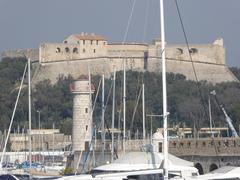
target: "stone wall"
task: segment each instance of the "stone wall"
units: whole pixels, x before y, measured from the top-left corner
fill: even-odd
[[[10,57],[25,55],[35,60],[33,66],[34,68],[33,83],[46,79],[50,79],[52,83],[56,82],[59,75],[69,76],[69,74],[76,78],[83,74],[88,74],[88,70],[89,68],[92,74],[104,74],[109,77],[113,72],[115,68],[118,71],[123,70],[124,60],[126,63],[126,69],[129,70],[140,71],[161,72],[161,63],[160,59],[161,53],[161,40],[155,39],[152,44],[133,43],[123,44],[117,43],[113,44],[109,44],[105,38],[98,35],[82,33],[78,35],[72,35],[67,38],[61,43],[44,43],[40,45],[39,50],[32,50],[7,51],[2,54],[3,57],[9,56]],[[196,80],[193,70],[195,68],[196,72],[198,80],[205,80],[214,83],[233,81],[238,81],[225,64],[225,50],[222,39],[218,39],[211,44],[190,44],[188,49],[186,45],[180,44],[166,44],[167,72],[179,73],[185,75],[188,80]]]

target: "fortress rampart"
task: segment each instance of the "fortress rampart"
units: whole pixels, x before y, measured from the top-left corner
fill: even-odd
[[[119,70],[123,70],[123,61],[126,60],[126,69],[138,71],[142,71],[161,72],[161,63],[160,59],[161,53],[161,41],[158,39],[154,40],[152,44],[130,43],[126,44],[114,43],[108,43],[105,37],[99,35],[82,33],[75,35],[71,35],[65,39],[62,43],[42,43],[39,48],[39,50],[27,51],[30,54],[16,52],[17,56],[24,54],[25,56],[34,58],[35,66],[34,81],[37,82],[45,79],[49,79],[54,83],[60,74],[65,75],[71,74],[75,78],[82,74],[88,74],[88,68],[90,68],[92,74],[101,74],[110,75],[114,69]],[[225,50],[222,39],[218,39],[211,44],[191,44],[189,52],[186,45],[180,44],[166,44],[167,72],[180,73],[185,75],[187,79],[194,80],[193,66],[194,66],[199,80],[205,80],[214,83],[229,81],[238,81],[225,64]],[[13,57],[15,52],[12,51],[7,51],[1,55]]]

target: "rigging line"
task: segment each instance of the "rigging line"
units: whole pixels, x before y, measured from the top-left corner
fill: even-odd
[[[106,102],[104,108],[104,113],[105,115],[107,104],[108,106],[108,103],[111,93],[113,87],[113,83],[112,81],[109,91]]]
[[[106,102],[104,106],[104,113],[105,115],[107,104],[108,106],[109,97],[110,99],[111,91],[113,86],[113,82],[112,81],[109,91]],[[101,122],[100,122],[97,127],[98,130],[101,126]]]
[[[196,81],[196,83],[200,97],[201,98],[201,102],[203,106],[205,118],[206,121],[208,119],[207,116],[206,105],[204,102],[204,100],[203,95],[201,90],[199,81],[197,75],[195,67],[190,50],[189,44],[187,36],[183,22],[182,18],[178,4],[177,0],[175,0],[175,3],[177,10],[178,15],[182,29],[184,36],[184,37],[187,47],[189,55],[193,70]]]
[[[142,87],[141,87],[138,94],[136,102],[134,109],[134,110],[131,123],[130,128],[130,133],[133,128],[133,125],[135,117],[135,116],[137,109],[140,97],[140,96],[142,92]]]
[[[122,43],[122,46],[126,41],[129,29],[131,23],[134,10],[136,2],[136,0],[134,0],[130,14],[130,16],[129,16],[127,25],[124,36]]]
[[[95,97],[93,105],[92,112],[91,112],[93,116],[93,111],[94,111],[97,99],[99,92],[100,87],[102,80],[100,79],[98,86],[97,92]]]
[[[195,78],[196,78],[198,91],[199,91],[200,96],[204,111],[205,115],[205,117],[207,120],[208,118],[206,118],[207,117],[207,110],[206,106],[204,102],[203,96],[201,91],[199,82],[197,76],[194,64],[192,58],[192,57],[189,51],[190,50],[188,41],[185,29],[183,23],[183,22],[179,8],[177,0],[175,0],[175,3],[177,10],[179,18],[183,32],[185,40],[188,50],[189,54],[193,69]],[[214,149],[219,161],[220,162],[220,156],[219,156],[217,148],[215,143],[214,138],[212,138],[214,146]],[[218,164],[220,165],[220,163]]]
[[[124,45],[126,41],[128,34],[130,26],[132,19],[133,14],[136,2],[136,0],[134,0],[132,6],[130,14],[128,18],[127,26],[126,27],[123,38],[121,45]],[[123,68],[122,69],[126,67],[123,67],[124,60],[124,56],[123,58],[122,55],[123,52],[120,48],[118,56],[119,60],[121,56],[122,57],[122,61],[121,64]],[[121,90],[123,90],[123,83],[121,83]],[[120,105],[123,104],[123,101],[120,101]],[[121,106],[120,110],[122,108]],[[122,96],[123,98],[123,95]]]
[[[144,42],[146,39],[145,40],[146,36],[147,28],[148,23],[149,13],[150,0],[147,0],[147,5],[145,13],[144,28],[142,42],[143,44]]]

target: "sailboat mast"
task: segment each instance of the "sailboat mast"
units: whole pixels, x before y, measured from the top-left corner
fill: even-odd
[[[212,129],[212,121],[211,108],[211,104],[210,97],[208,98],[209,110],[209,114],[210,126],[211,136],[213,139],[214,135]]]
[[[143,111],[142,109],[143,123],[143,138],[145,141],[146,136],[145,138],[146,134],[145,127],[145,93],[144,82],[142,85],[142,107]]]
[[[124,59],[124,69],[123,74],[124,78],[123,89],[123,151],[125,155],[125,149],[126,133],[126,62],[125,62],[126,60]]]
[[[31,67],[30,58],[28,58],[28,93],[29,109],[29,167],[31,170],[32,162],[32,149],[31,134],[31,71],[30,73]]]
[[[114,130],[115,124],[114,126],[115,116],[115,83],[116,75],[116,71],[114,68],[113,83],[113,93],[112,108],[112,149],[111,151],[112,155],[111,159],[113,163],[114,157]]]
[[[104,101],[105,92],[104,88],[105,84],[104,73],[102,76],[102,121],[101,125],[102,135],[102,145],[103,143],[102,151],[102,155],[104,161],[105,142],[105,125],[104,116],[105,112]]]
[[[161,49],[162,65],[162,79],[163,103],[163,120],[164,138],[164,143],[163,147],[164,147],[163,151],[164,155],[164,166],[163,164],[164,172],[164,179],[168,179],[168,146],[167,133],[168,135],[167,128],[167,114],[168,116],[167,107],[167,97],[166,78],[166,68],[165,45],[165,32],[164,19],[164,15],[163,0],[160,0],[160,16],[161,34],[161,43],[162,51]]]
[[[53,158],[55,158],[54,153],[55,155],[55,147],[54,149],[55,142],[55,138],[54,134],[55,128],[55,123],[53,123],[53,134],[52,139],[53,137],[52,141],[53,139],[53,146],[52,150],[53,154],[52,159],[52,166],[54,166],[55,159]]]
[[[18,93],[16,102],[15,103],[14,109],[12,115],[9,127],[6,138],[5,139],[3,150],[1,155],[0,164],[0,171],[2,170],[2,166],[4,158],[6,151],[7,143],[10,135],[11,129],[15,115],[16,110],[18,103],[19,99],[23,84],[25,75],[26,73],[27,68],[27,64],[26,63],[24,70],[20,86]]]

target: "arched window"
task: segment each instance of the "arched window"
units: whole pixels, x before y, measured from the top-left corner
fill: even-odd
[[[200,175],[204,174],[203,168],[201,164],[200,163],[196,163],[198,164],[195,164],[195,168],[197,168],[199,172]]]
[[[183,49],[179,48],[177,48],[178,55],[179,54],[183,54]]]
[[[65,49],[66,54],[67,53],[71,52],[70,51],[70,50],[67,46]]]
[[[78,48],[74,47],[76,48],[73,48],[73,53],[78,53]]]
[[[83,48],[83,53],[85,53],[85,48]]]
[[[67,43],[66,39],[64,42],[65,43]]]
[[[195,48],[191,48],[189,51],[189,53],[194,54],[198,53],[198,50]]]
[[[96,49],[93,49],[93,52],[96,53]]]
[[[61,50],[58,46],[56,49],[56,53],[60,53],[61,51]]]
[[[211,164],[209,169],[209,173],[210,172],[219,168],[218,167],[216,164]]]

